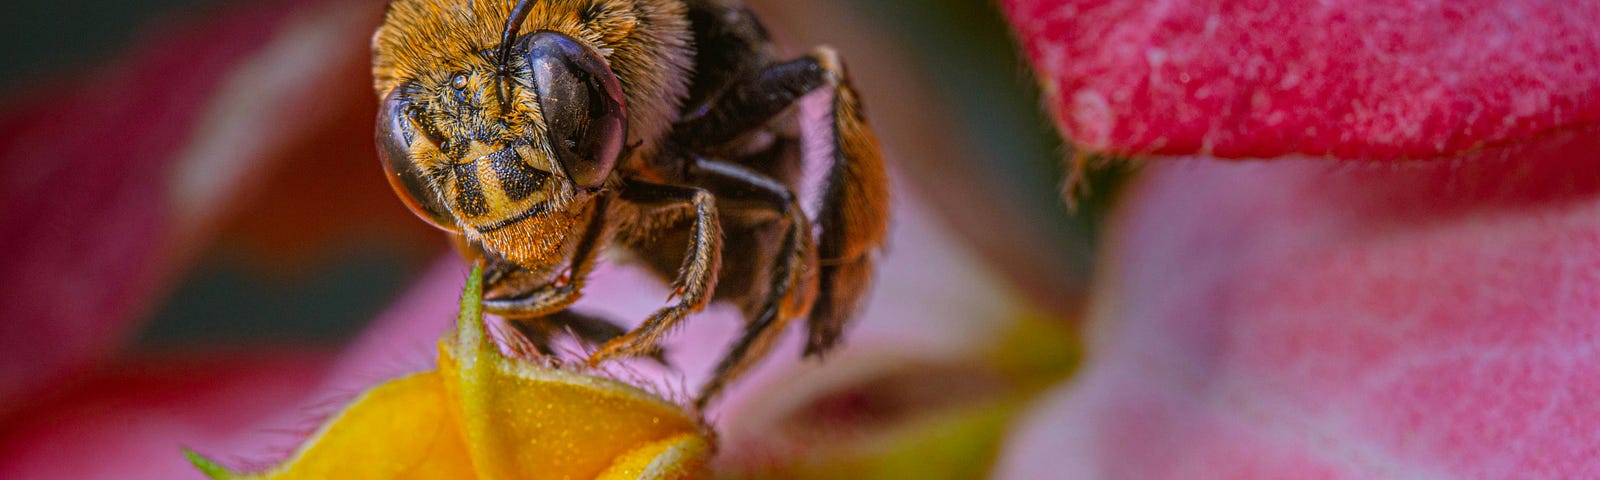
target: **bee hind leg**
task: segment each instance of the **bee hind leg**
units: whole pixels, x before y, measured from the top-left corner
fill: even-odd
[[[826,124],[803,134],[821,137],[807,145],[826,145],[830,152],[807,152],[808,157],[826,156],[831,160],[816,222],[820,231],[817,246],[820,260],[818,297],[808,317],[809,336],[805,355],[816,357],[832,349],[872,279],[875,253],[887,237],[889,199],[887,174],[875,134],[865,120],[862,103],[835,50],[821,46],[808,55],[792,61],[774,64],[742,83],[733,86],[708,107],[690,113],[675,128],[673,139],[693,149],[706,149],[727,143],[771,120],[809,92],[824,88],[832,88],[832,102]]]

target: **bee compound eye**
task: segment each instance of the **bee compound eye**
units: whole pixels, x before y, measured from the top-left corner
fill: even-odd
[[[624,96],[617,78],[597,51],[573,38],[557,32],[543,31],[528,35],[519,41],[517,51],[524,55],[531,70],[533,83],[547,128],[549,144],[568,178],[580,187],[591,189],[600,187],[611,173],[626,142],[626,116]]]
[[[418,141],[431,141],[419,132],[409,112],[411,105],[406,93],[410,89],[408,84],[394,88],[382,101],[376,123],[376,140],[378,153],[390,185],[400,199],[413,213],[436,227],[453,232],[460,232],[455,220],[412,159],[412,144]]]

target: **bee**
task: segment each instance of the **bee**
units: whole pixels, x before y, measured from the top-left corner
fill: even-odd
[[[507,319],[545,355],[556,335],[569,335],[595,348],[587,363],[658,353],[664,335],[713,300],[737,305],[748,320],[694,400],[702,408],[731,380],[763,356],[790,320],[805,318],[808,334],[805,356],[820,356],[833,348],[872,280],[875,258],[887,231],[889,190],[882,154],[838,53],[824,46],[791,60],[779,60],[767,30],[741,1],[731,0],[393,0],[373,40],[375,89],[381,101],[376,130],[377,149],[393,190],[416,215],[450,233],[466,256],[486,263],[484,310]],[[620,249],[672,284],[667,304],[630,331],[607,319],[572,310],[603,249]],[[808,216],[796,196],[803,158],[829,161],[815,219]],[[826,92],[831,108],[823,121],[802,122],[795,102],[814,92]]]

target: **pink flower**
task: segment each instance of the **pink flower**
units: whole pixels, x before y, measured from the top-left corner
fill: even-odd
[[[1094,288],[1087,369],[1033,410],[1000,466],[1006,478],[1361,478],[1406,477],[1576,478],[1600,476],[1600,419],[1591,399],[1600,391],[1600,252],[1600,13],[1596,5],[1549,1],[1447,2],[1112,2],[1012,0],[1003,3],[1038,71],[1062,134],[1082,149],[1146,159],[1147,167],[1115,214]]]

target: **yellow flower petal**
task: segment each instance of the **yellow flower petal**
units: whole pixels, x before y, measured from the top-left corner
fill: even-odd
[[[471,472],[471,462],[463,442],[447,409],[448,404],[437,372],[427,372],[389,381],[364,393],[314,435],[302,450],[278,467],[255,475],[233,475],[212,464],[201,465],[201,469],[214,478],[316,479],[335,478],[362,479],[433,479],[464,478],[462,472]]]
[[[706,462],[709,458],[710,447],[705,438],[698,435],[684,434],[641,447],[619,458],[615,464],[598,478],[602,480],[648,479],[653,480],[675,480],[695,478],[702,475],[706,468]]]
[[[463,296],[463,306],[455,334],[441,342],[438,370],[390,380],[366,392],[307,441],[300,451],[282,465],[254,475],[236,475],[191,452],[195,465],[213,478],[310,479],[408,479],[623,478],[682,479],[703,477],[713,448],[701,424],[682,407],[622,382],[532,364],[503,356],[486,335],[481,316],[481,269],[474,270]]]

